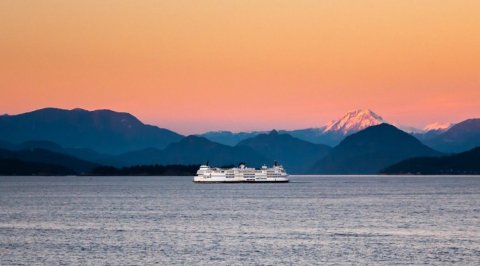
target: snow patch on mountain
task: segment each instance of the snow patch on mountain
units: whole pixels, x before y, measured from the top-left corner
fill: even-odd
[[[449,123],[444,123],[434,122],[436,123],[429,124],[424,127],[424,131],[426,132],[434,130],[446,130],[450,128],[453,124]]]
[[[391,124],[405,132],[412,134],[421,134],[425,132],[423,129],[420,129],[416,127],[403,125],[399,125],[394,123]]]

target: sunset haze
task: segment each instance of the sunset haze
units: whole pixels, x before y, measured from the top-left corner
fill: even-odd
[[[388,121],[421,128],[430,123],[452,123],[480,115],[480,1],[189,1],[8,1],[0,1],[0,113],[15,114],[49,106],[63,108],[110,109],[132,113],[143,121],[186,134],[223,129],[236,131],[245,130],[291,129],[320,126],[356,108],[372,109]]]

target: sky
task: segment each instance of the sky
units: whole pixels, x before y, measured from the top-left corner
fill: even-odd
[[[257,0],[201,1],[193,0],[135,1],[105,0],[101,1],[3,0],[0,4],[0,113],[17,114],[44,107],[106,109],[129,112],[146,122],[187,134],[216,130],[249,130],[290,129],[320,126],[354,109],[369,108],[390,121],[400,124],[420,127],[433,122],[458,122],[467,118],[480,117],[480,1],[476,0],[400,0],[358,1],[328,0],[265,1]]]

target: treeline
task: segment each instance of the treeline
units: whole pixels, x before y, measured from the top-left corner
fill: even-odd
[[[135,166],[118,168],[110,166],[97,166],[87,171],[81,171],[58,164],[27,161],[14,158],[0,158],[0,175],[9,176],[18,176],[22,175],[29,176],[63,176],[67,175],[90,176],[94,175],[105,176],[190,176],[195,175],[200,165],[139,165]]]
[[[118,168],[110,166],[106,166],[96,163],[80,159],[70,155],[52,151],[41,148],[33,148],[18,150],[0,149],[0,175],[44,175],[48,176],[61,175],[102,175],[106,176],[123,175],[146,175],[150,176],[159,175],[181,175],[190,176],[195,174],[200,165],[161,165],[157,164],[151,165],[140,165]]]
[[[9,158],[0,158],[0,175],[46,175],[50,176],[55,175],[75,175],[76,173],[75,171],[69,168],[58,165],[46,163],[25,161],[17,159]]]
[[[469,151],[448,156],[436,157],[432,157],[414,158],[403,161],[393,165],[383,170],[381,173],[388,174],[408,174],[431,175],[480,175],[480,147],[478,147]]]
[[[195,175],[198,169],[199,169],[199,165],[160,165],[156,164],[154,165],[141,165],[126,167],[118,168],[110,166],[101,166],[93,168],[89,175],[108,176],[190,176]]]

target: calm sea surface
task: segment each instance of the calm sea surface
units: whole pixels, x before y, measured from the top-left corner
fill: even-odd
[[[183,264],[188,265],[260,265],[367,264],[443,264],[480,265],[480,177],[433,177],[353,176],[333,177],[293,176],[288,184],[193,184],[190,177],[0,177],[0,265],[27,264],[56,265],[60,264],[105,265]]]

